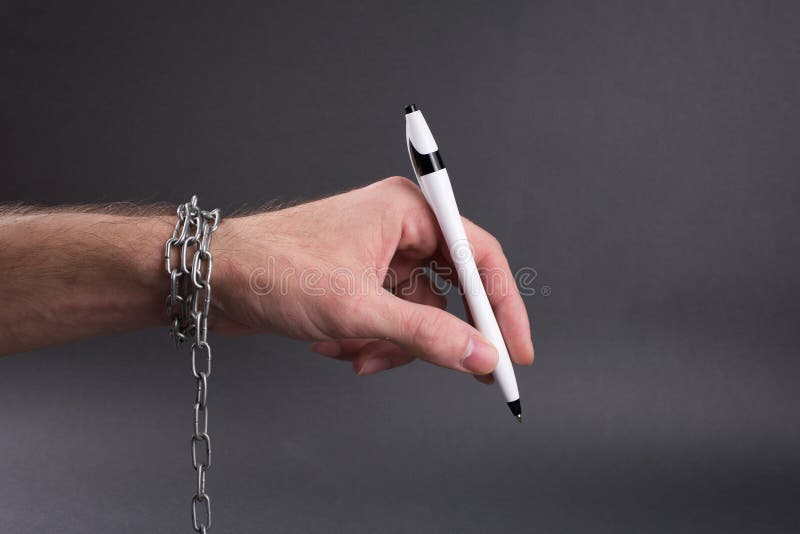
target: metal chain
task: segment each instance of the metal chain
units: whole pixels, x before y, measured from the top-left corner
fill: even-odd
[[[178,221],[171,236],[165,244],[165,268],[170,277],[170,293],[167,297],[166,308],[171,327],[170,332],[177,346],[193,337],[191,349],[191,370],[196,382],[196,392],[193,410],[193,434],[191,440],[192,463],[197,475],[196,489],[191,501],[191,520],[195,532],[206,534],[211,525],[211,502],[206,490],[206,473],[211,465],[211,443],[208,431],[208,413],[207,406],[208,378],[211,373],[211,348],[207,341],[207,325],[211,299],[211,277],[213,262],[209,249],[212,233],[218,228],[221,218],[220,210],[204,211],[197,206],[197,196],[192,196],[191,201],[181,205],[177,209]]]

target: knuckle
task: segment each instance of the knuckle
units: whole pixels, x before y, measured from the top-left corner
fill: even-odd
[[[416,187],[414,183],[409,179],[405,177],[401,176],[392,176],[385,179],[381,181],[388,186],[395,187],[402,187],[406,188],[411,187]]]
[[[480,232],[475,235],[477,247],[475,251],[476,261],[481,262],[486,260],[490,260],[492,264],[496,264],[499,260],[501,263],[505,255],[501,244],[497,238],[487,232]]]
[[[489,246],[495,253],[502,254],[504,253],[502,243],[493,235],[489,233]]]
[[[402,176],[391,176],[379,182],[380,185],[392,191],[393,196],[386,199],[386,210],[394,213],[400,216],[410,213],[415,216],[421,212],[429,209],[422,192],[416,183],[410,179]]]

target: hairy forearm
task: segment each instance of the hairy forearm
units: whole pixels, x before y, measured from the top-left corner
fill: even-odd
[[[155,326],[164,322],[164,300],[169,288],[160,252],[172,229],[169,215],[121,215],[76,211],[8,210],[0,214],[0,291],[4,299],[0,309],[0,354],[10,354],[62,342],[112,332]]]

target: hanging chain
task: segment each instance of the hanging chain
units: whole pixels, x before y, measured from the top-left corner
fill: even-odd
[[[211,443],[208,431],[208,417],[207,404],[208,378],[211,373],[211,348],[207,341],[207,324],[211,301],[211,289],[212,257],[209,251],[211,235],[218,228],[222,213],[217,209],[207,212],[197,206],[197,196],[193,196],[189,202],[179,206],[177,210],[178,220],[172,235],[167,241],[165,247],[165,268],[170,277],[170,291],[166,303],[168,317],[171,325],[171,334],[177,346],[193,337],[191,349],[191,370],[196,382],[196,393],[193,411],[193,434],[191,440],[192,463],[197,475],[196,489],[191,501],[191,520],[195,532],[206,534],[211,525],[211,502],[206,490],[206,473],[211,465]]]

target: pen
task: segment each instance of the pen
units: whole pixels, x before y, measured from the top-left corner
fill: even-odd
[[[499,358],[493,375],[513,415],[521,422],[521,405],[515,376],[508,351],[479,274],[460,216],[447,170],[425,119],[420,110],[413,104],[405,108],[407,148],[418,183],[440,226],[458,274],[460,284],[476,327],[497,349]]]

